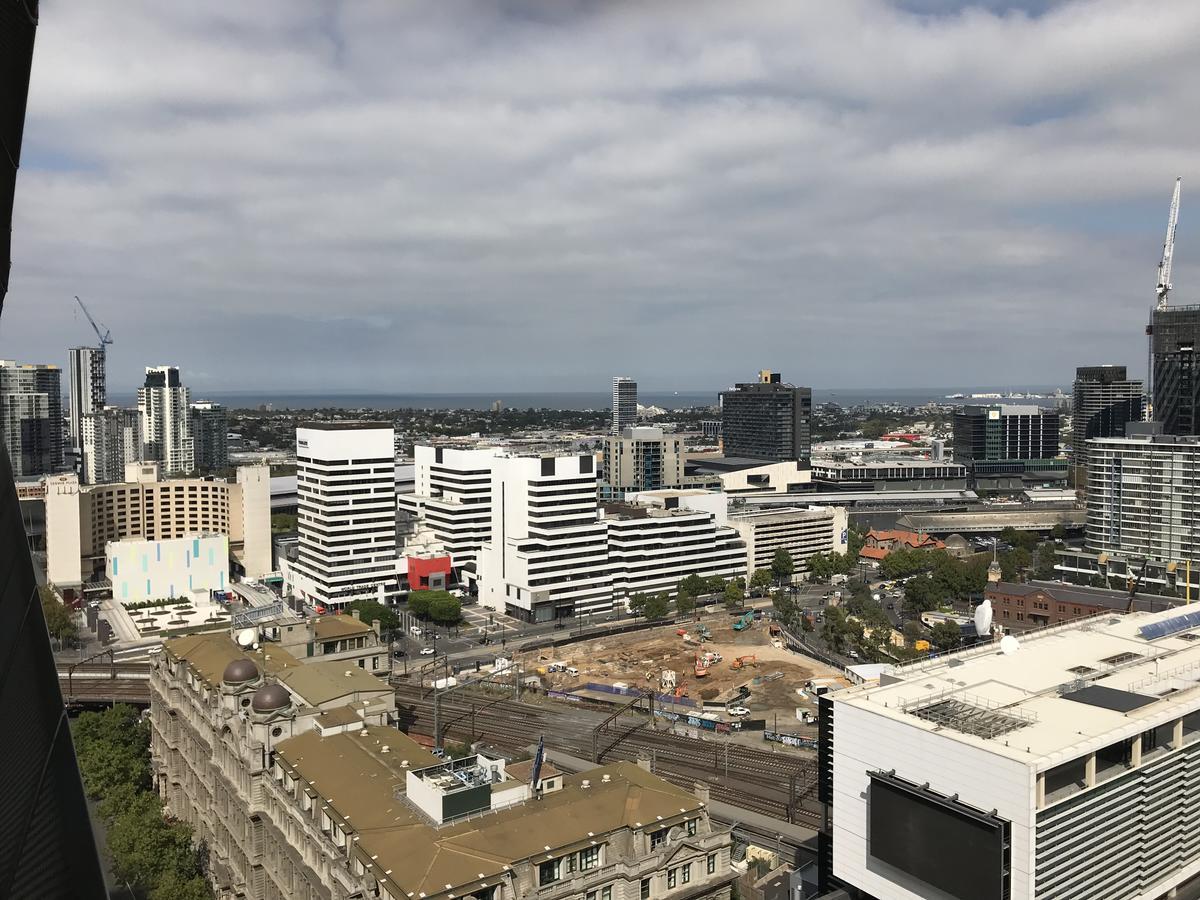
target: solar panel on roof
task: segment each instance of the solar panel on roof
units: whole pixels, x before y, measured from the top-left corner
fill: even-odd
[[[1200,610],[1188,613],[1139,627],[1139,635],[1146,640],[1154,640],[1196,627],[1200,624]]]

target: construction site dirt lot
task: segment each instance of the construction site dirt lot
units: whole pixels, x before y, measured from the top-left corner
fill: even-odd
[[[623,683],[632,688],[670,693],[661,680],[664,670],[674,671],[676,687],[690,700],[718,702],[732,698],[743,685],[750,689],[749,697],[737,703],[751,710],[750,718],[767,718],[771,728],[777,716],[779,731],[803,731],[796,709],[803,708],[815,713],[815,701],[796,692],[812,679],[833,678],[846,685],[841,672],[816,660],[774,645],[765,618],[739,633],[732,628],[738,617],[714,613],[688,625],[685,630],[694,639],[702,623],[711,631],[712,639],[693,645],[676,633],[683,625],[603,638],[539,651],[535,659],[528,656],[523,660],[528,671],[537,668],[547,689],[568,690],[590,683]],[[706,651],[720,653],[722,660],[711,665],[703,677],[695,676],[696,657]],[[548,671],[552,662],[577,670],[578,674]],[[734,667],[737,658],[743,658],[742,667]]]

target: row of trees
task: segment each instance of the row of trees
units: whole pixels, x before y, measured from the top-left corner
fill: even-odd
[[[45,585],[40,585],[38,589],[43,613],[50,636],[59,642],[60,646],[74,643],[78,637],[78,626],[74,610],[70,608],[60,601],[53,589]]]
[[[85,712],[78,718],[73,734],[84,785],[89,797],[97,801],[96,811],[106,825],[108,848],[115,877],[153,900],[210,900],[213,896],[205,876],[207,847],[193,845],[192,829],[187,824],[165,817],[160,799],[152,788],[149,747],[150,726],[133,706],[120,704],[102,712]]]
[[[462,620],[461,601],[446,591],[411,591],[408,596],[408,608],[411,613],[422,619],[430,619],[438,624],[449,625],[456,625]]]

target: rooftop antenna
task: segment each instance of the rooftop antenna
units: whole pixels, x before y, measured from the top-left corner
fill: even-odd
[[[100,350],[105,350],[107,346],[113,343],[110,330],[105,328],[103,332],[78,295],[75,295],[75,299],[87,318],[98,338],[100,343]]]

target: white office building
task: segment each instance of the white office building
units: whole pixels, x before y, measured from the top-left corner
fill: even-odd
[[[611,433],[619,436],[625,428],[635,425],[637,421],[638,391],[637,382],[627,377],[618,377],[613,378],[612,416]]]
[[[882,900],[1139,900],[1196,896],[1200,883],[1200,603],[1160,612],[1110,615],[1051,628],[1028,636],[895,668],[879,681],[820,697],[820,796],[828,812],[822,840],[822,873],[828,887],[842,886]]]
[[[418,520],[439,539],[451,556],[452,564],[457,570],[476,561],[481,547],[491,534],[492,492],[492,463],[503,452],[497,448],[457,449],[417,445],[414,450],[414,479],[413,492],[397,496],[400,509]]]
[[[1200,565],[1200,437],[1144,434],[1130,437],[1099,438],[1087,441],[1088,457],[1087,516],[1086,532],[1088,551],[1161,561],[1188,561]]]
[[[142,417],[142,435],[146,459],[161,462],[163,475],[170,476],[191,473],[195,468],[190,406],[190,390],[181,383],[179,368],[170,366],[146,367],[144,385],[138,389],[138,404]]]
[[[82,432],[83,416],[100,412],[107,404],[106,379],[106,353],[104,347],[73,347],[69,351],[69,433],[72,447],[77,451],[82,448]]]
[[[393,427],[377,423],[313,423],[297,429],[297,464],[298,558],[286,575],[295,594],[316,605],[338,608],[360,598],[395,603],[399,590],[397,570],[395,469]]]
[[[754,509],[739,509],[730,512],[728,519],[730,526],[738,532],[745,544],[747,570],[770,569],[775,553],[781,549],[791,554],[797,577],[807,572],[807,560],[816,553],[847,552],[848,513],[844,507],[778,507]]]
[[[624,603],[636,593],[651,594],[666,591],[674,594],[680,581],[691,574],[707,577],[718,575],[727,580],[747,575],[745,545],[735,530],[719,523],[717,516],[707,511],[682,507],[668,499],[664,505],[617,503],[606,504],[603,509],[603,521],[607,528],[608,556],[614,594],[618,602]]]
[[[481,604],[528,621],[547,621],[574,615],[588,615],[609,610],[613,607],[612,577],[608,565],[606,527],[599,517],[594,456],[499,456],[492,461],[491,530],[478,558],[479,594]]]
[[[81,480],[87,484],[100,484],[123,481],[126,465],[143,460],[142,417],[139,409],[105,406],[81,415],[79,436],[81,451]]]

